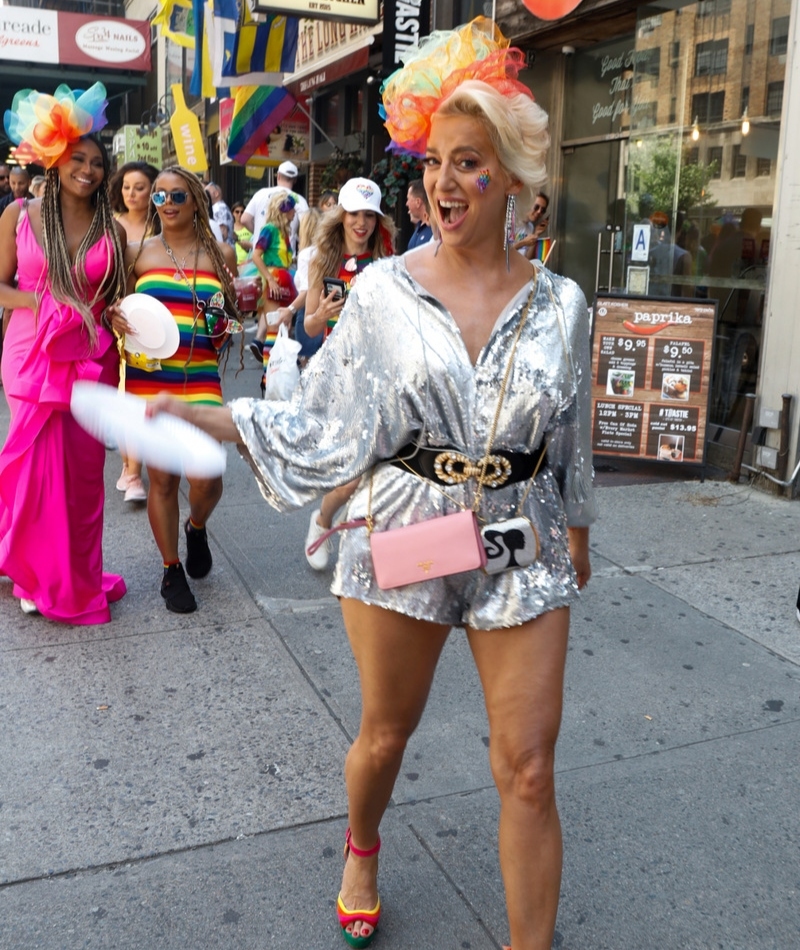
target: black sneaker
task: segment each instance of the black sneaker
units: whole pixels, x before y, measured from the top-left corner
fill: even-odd
[[[182,564],[178,563],[165,568],[161,585],[161,596],[165,599],[167,610],[178,613],[191,613],[197,609],[197,603],[188,585]]]
[[[263,362],[263,350],[264,344],[260,341],[254,338],[248,345],[250,351],[259,362]]]
[[[187,544],[186,571],[190,577],[197,579],[205,577],[210,571],[213,562],[208,543],[206,528],[198,529],[192,527],[188,518],[184,527]]]
[[[796,606],[796,616],[799,623],[800,621],[800,592],[799,590],[798,594]]]

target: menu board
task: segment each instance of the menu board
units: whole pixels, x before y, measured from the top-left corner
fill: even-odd
[[[592,445],[594,454],[646,459],[676,464],[704,465],[713,345],[717,304],[715,300],[659,299],[609,295],[595,298],[592,351]]]

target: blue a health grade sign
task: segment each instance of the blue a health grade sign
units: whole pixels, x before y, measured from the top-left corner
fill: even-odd
[[[609,295],[595,298],[592,343],[592,445],[594,454],[652,460],[673,464],[704,465],[713,346],[716,320],[716,301],[675,298],[639,298]]]

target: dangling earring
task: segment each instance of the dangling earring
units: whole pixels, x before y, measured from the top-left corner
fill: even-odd
[[[509,248],[513,245],[516,232],[515,203],[515,197],[512,193],[507,196],[507,203],[504,232],[504,242],[503,247],[505,252],[507,271],[510,271]]]
[[[197,213],[196,210],[193,216],[193,226],[194,230],[197,230]]]

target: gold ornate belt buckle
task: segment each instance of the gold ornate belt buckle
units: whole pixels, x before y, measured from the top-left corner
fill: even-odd
[[[464,454],[453,451],[447,451],[438,454],[434,460],[434,471],[438,479],[449,485],[463,483],[472,477],[485,487],[497,488],[506,483],[511,473],[511,463],[505,457],[498,455],[486,455],[474,463]]]

